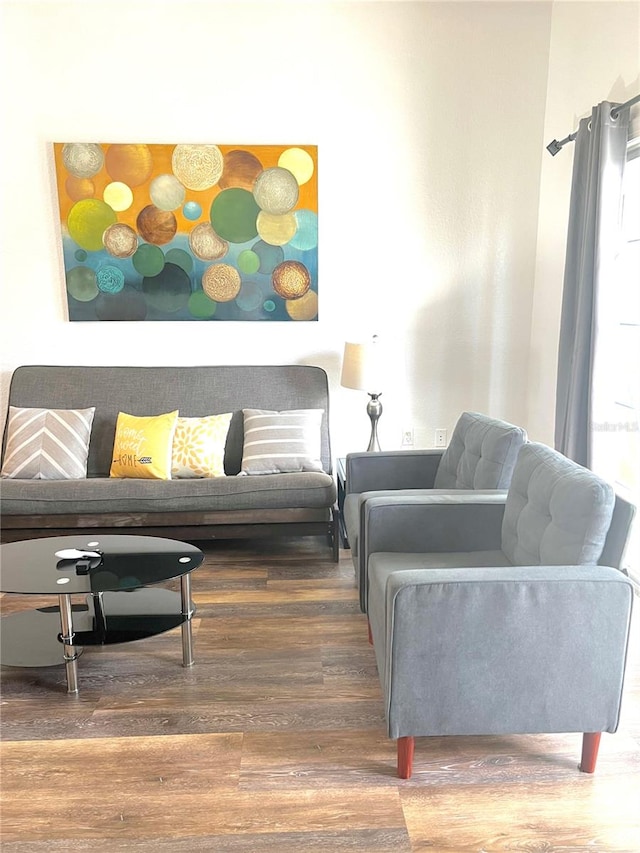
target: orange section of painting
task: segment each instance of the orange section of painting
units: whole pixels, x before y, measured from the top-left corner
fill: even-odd
[[[102,169],[90,178],[69,178],[62,157],[63,143],[53,143],[61,221],[66,224],[69,212],[78,199],[91,198],[102,199],[106,186],[114,181],[121,181],[129,186],[133,194],[133,202],[128,209],[117,213],[118,222],[137,228],[137,220],[141,211],[151,204],[150,187],[153,180],[161,175],[172,175],[172,155],[175,144],[152,144],[148,145],[126,144],[100,144],[105,160]],[[234,185],[248,188],[257,169],[256,160],[263,169],[276,167],[282,151],[295,146],[257,145],[217,145],[223,156],[235,151],[243,153],[229,158],[235,171]],[[305,208],[317,213],[317,146],[295,145],[308,153],[315,166],[310,180],[300,186],[297,209]],[[223,173],[220,182],[210,189],[198,191],[186,190],[184,202],[197,201],[202,207],[201,220],[208,220],[211,202],[228,184]],[[173,211],[178,232],[184,233],[193,229],[195,223],[185,218],[181,207]]]

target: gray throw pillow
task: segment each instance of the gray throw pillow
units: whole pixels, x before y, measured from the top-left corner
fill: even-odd
[[[308,471],[322,471],[321,448],[321,426],[323,413],[323,409],[312,409],[281,411],[274,411],[254,409],[244,409],[244,441],[241,473],[251,475]]]
[[[36,408],[24,408],[11,406],[9,410],[6,447],[1,474],[2,478],[55,480],[64,479],[86,479],[88,450],[95,407],[76,410],[67,410]]]

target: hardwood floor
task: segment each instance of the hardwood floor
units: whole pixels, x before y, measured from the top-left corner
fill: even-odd
[[[395,774],[395,744],[386,737],[380,689],[364,616],[359,611],[349,551],[335,565],[324,540],[308,539],[279,542],[199,543],[208,556],[193,578],[196,666],[182,669],[180,630],[132,644],[85,650],[79,662],[80,696],[67,696],[63,668],[2,669],[2,837],[2,853],[65,851],[124,851],[246,853],[312,853],[349,850],[371,853],[475,851],[638,853],[640,847],[640,643],[634,631],[621,724],[616,735],[603,735],[598,766],[593,777],[578,772],[581,735],[441,738],[417,739],[413,779],[402,781]],[[3,597],[3,612],[52,603],[50,599]]]

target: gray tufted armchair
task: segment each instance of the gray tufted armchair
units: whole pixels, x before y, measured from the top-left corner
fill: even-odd
[[[405,779],[411,775],[415,736],[583,732],[582,771],[594,772],[601,732],[615,732],[618,725],[634,592],[632,583],[620,567],[634,510],[597,476],[542,444],[528,443],[521,448],[506,500],[502,505],[452,502],[449,496],[404,496],[375,498],[366,503],[363,534],[367,541],[368,615],[385,705],[389,736],[398,739],[398,774]]]
[[[411,450],[349,454],[346,459],[346,494],[344,506],[344,520],[350,545],[362,611],[366,612],[367,590],[367,574],[362,554],[366,547],[361,541],[364,507],[369,498],[397,495],[423,494],[427,491],[433,494],[455,493],[458,500],[470,491],[477,499],[481,494],[486,496],[482,500],[503,502],[509,485],[519,450],[527,439],[525,430],[506,422],[473,412],[463,412],[457,422],[446,450]]]

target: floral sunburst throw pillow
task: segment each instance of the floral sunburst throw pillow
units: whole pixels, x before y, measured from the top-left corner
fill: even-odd
[[[225,477],[224,464],[225,445],[232,416],[232,412],[198,418],[194,417],[179,417],[173,442],[171,474],[174,479]]]

